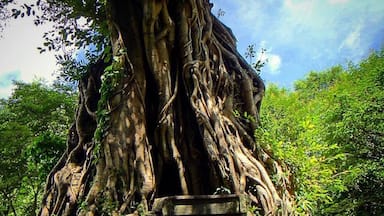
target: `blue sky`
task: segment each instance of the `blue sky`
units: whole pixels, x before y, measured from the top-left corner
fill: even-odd
[[[11,71],[7,73],[4,73],[0,74],[0,88],[8,87],[9,86],[13,84],[13,80],[19,80],[21,78],[20,75],[20,71],[16,70],[18,71]]]
[[[247,46],[254,43],[257,49],[263,48],[267,49],[268,64],[262,69],[262,78],[267,82],[273,82],[285,87],[292,87],[294,81],[302,78],[310,71],[322,71],[338,64],[345,65],[350,61],[357,62],[368,55],[372,49],[377,50],[384,46],[384,0],[236,0],[210,0],[214,3],[213,14],[220,9],[226,13],[220,19],[232,29],[238,41],[239,52],[244,55]],[[54,53],[39,54],[36,47],[41,46],[43,33],[48,30],[50,26],[42,26],[38,28],[33,25],[33,21],[28,19],[10,20],[6,29],[1,33],[0,44],[0,98],[9,96],[12,90],[12,79],[21,80],[29,82],[40,77],[50,82],[56,77],[52,74],[56,69]]]
[[[345,66],[350,61],[357,62],[368,55],[373,49],[377,50],[384,46],[384,1],[379,0],[259,0],[211,0],[214,4],[213,12],[216,13],[220,9],[226,13],[220,19],[232,29],[238,40],[238,50],[243,56],[249,44],[255,44],[258,49],[263,48],[267,49],[268,63],[262,71],[262,78],[267,82],[273,82],[286,87],[292,87],[294,81],[302,78],[310,71],[322,71],[338,64]]]

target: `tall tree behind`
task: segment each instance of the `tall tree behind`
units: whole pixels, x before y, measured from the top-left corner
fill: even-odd
[[[281,166],[268,155],[254,140],[253,133],[257,126],[261,101],[264,91],[264,84],[260,78],[236,51],[236,41],[230,30],[210,13],[212,5],[206,0],[192,0],[92,1],[69,0],[60,2],[49,2],[41,8],[49,14],[50,19],[58,22],[57,28],[68,44],[74,43],[80,47],[92,43],[103,52],[102,58],[90,66],[87,73],[82,76],[79,83],[80,95],[75,126],[71,128],[66,152],[48,177],[41,215],[102,214],[122,214],[149,210],[155,197],[182,194],[212,194],[217,188],[224,187],[236,194],[248,194],[251,200],[262,209],[262,213],[287,215],[291,207],[288,179],[284,177]],[[81,29],[72,18],[86,17],[87,23]],[[55,42],[48,37],[48,49],[55,49]],[[68,35],[83,39],[79,41],[70,41]],[[244,113],[245,119],[234,113]],[[270,181],[273,174],[276,181]]]
[[[31,83],[15,82],[15,88],[9,98],[0,100],[0,155],[1,159],[0,166],[0,215],[35,215],[40,208],[40,202],[44,189],[44,185],[46,177],[59,158],[60,158],[66,147],[67,128],[74,119],[75,103],[75,93],[63,91],[66,89],[56,85],[50,86],[43,84],[43,81],[35,81]]]

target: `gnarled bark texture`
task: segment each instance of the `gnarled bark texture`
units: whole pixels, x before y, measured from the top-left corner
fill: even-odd
[[[280,165],[258,146],[253,137],[253,132],[256,127],[264,86],[260,78],[236,51],[236,41],[230,30],[211,14],[211,6],[207,0],[150,0],[130,1],[108,0],[106,7],[114,61],[109,69],[105,70],[108,65],[101,61],[93,65],[79,85],[80,93],[76,122],[70,129],[67,151],[48,177],[41,215],[109,215],[120,215],[150,210],[154,198],[170,195],[183,195],[213,194],[217,188],[224,187],[236,194],[248,194],[254,205],[259,206],[265,215],[289,215],[291,205],[287,180],[284,176]],[[254,118],[245,119],[233,114],[246,113]]]

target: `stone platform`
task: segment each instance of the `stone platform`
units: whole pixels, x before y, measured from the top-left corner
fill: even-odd
[[[155,201],[150,215],[157,216],[168,216],[172,215],[176,216],[189,215],[218,215],[247,216],[247,200],[245,196],[241,195],[230,194],[228,195],[205,195],[191,196],[189,195],[164,197],[155,199]]]

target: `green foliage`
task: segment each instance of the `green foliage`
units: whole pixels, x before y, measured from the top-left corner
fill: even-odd
[[[319,113],[318,104],[313,101],[310,103],[299,100],[299,95],[295,92],[290,92],[284,89],[280,89],[274,85],[270,85],[267,89],[266,99],[264,101],[261,116],[262,127],[256,130],[255,134],[263,148],[273,152],[273,156],[277,159],[285,161],[293,177],[294,188],[296,199],[297,208],[296,210],[298,214],[306,214],[313,211],[316,208],[317,202],[330,202],[331,200],[328,191],[332,186],[332,190],[344,190],[339,180],[333,177],[336,171],[336,166],[330,161],[336,161],[342,159],[342,155],[337,154],[338,150],[338,145],[329,144],[321,137],[321,126],[315,114]],[[283,177],[276,177],[276,181]]]
[[[28,145],[24,151],[24,155],[27,159],[27,163],[28,167],[33,173],[37,177],[43,181],[52,168],[54,166],[65,150],[66,146],[66,136],[60,136],[52,134],[53,133],[46,132],[34,138],[32,142]]]
[[[100,197],[102,197],[98,204],[97,205],[98,214],[100,214],[101,216],[108,215],[112,215],[110,214],[114,211],[117,211],[118,206],[118,202],[116,201],[114,201],[106,195],[102,196]]]
[[[246,48],[245,56],[248,60],[249,64],[255,69],[256,73],[260,75],[261,71],[261,70],[265,65],[267,63],[267,59],[265,59],[265,56],[267,51],[265,48],[261,48],[259,52],[256,51],[256,45],[254,44],[250,44],[252,45],[248,45],[247,50]],[[256,62],[253,62],[253,61],[255,57],[257,57]]]
[[[259,144],[272,153],[275,158],[285,161],[292,175],[296,200],[296,210],[299,215],[313,214],[318,215],[380,215],[384,213],[384,180],[384,150],[384,112],[384,87],[383,82],[384,60],[383,51],[372,54],[358,65],[351,65],[344,71],[342,67],[337,66],[320,73],[310,72],[306,79],[295,82],[295,90],[291,91],[272,85],[268,86],[263,104],[261,116],[262,127],[255,131],[255,135],[259,138]]]
[[[234,110],[233,113],[233,115],[237,118],[241,119],[243,121],[248,122],[246,123],[253,122],[253,123],[256,122],[256,117],[249,114],[250,113],[244,112],[243,114],[239,114],[241,113],[237,110]]]
[[[58,160],[64,151],[66,146],[66,132],[69,125],[73,120],[75,99],[74,95],[58,84],[55,88],[44,85],[42,81],[36,81],[31,83],[23,83],[19,82],[15,83],[16,87],[11,97],[0,102],[0,155],[1,159],[0,164],[0,208],[1,215],[34,215],[39,206],[39,202],[46,176]]]
[[[19,122],[25,125],[37,134],[49,131],[53,134],[58,135],[66,135],[66,131],[74,116],[74,101],[75,97],[72,93],[60,92],[56,89],[53,89],[43,84],[43,81],[34,81],[36,82],[29,83],[15,82],[16,88],[11,96],[8,100],[8,106],[14,114],[12,120]]]
[[[93,150],[95,157],[96,157],[94,161],[96,164],[99,157],[101,149],[101,142],[104,138],[106,134],[109,123],[110,118],[109,113],[107,106],[111,97],[113,92],[119,84],[122,74],[123,70],[119,58],[114,58],[112,64],[106,67],[103,74],[101,78],[102,82],[100,89],[100,98],[98,102],[98,108],[96,113],[97,121],[97,127],[95,131],[95,146]]]
[[[6,215],[11,212],[11,209],[14,209],[17,204],[14,199],[16,198],[22,185],[23,173],[27,172],[26,159],[20,156],[23,152],[24,143],[28,142],[31,138],[31,133],[28,128],[23,125],[5,120],[6,116],[10,114],[8,110],[2,109],[0,116],[1,120],[0,125],[0,158],[1,156],[0,165],[0,210],[2,214]]]
[[[262,215],[261,211],[262,213],[262,209],[256,206],[252,206],[254,205],[250,206],[248,211],[253,215],[256,216],[260,216]]]
[[[384,149],[384,87],[383,83],[384,59],[384,49],[381,52],[373,53],[358,65],[350,65],[348,69],[348,74],[340,80],[340,84],[334,86],[329,92],[328,99],[332,105],[329,108],[329,115],[325,116],[325,121],[332,123],[325,125],[325,134],[330,141],[337,143],[341,146],[346,155],[347,159],[345,163],[338,164],[339,170],[343,173],[341,176],[349,190],[338,196],[335,205],[329,205],[329,208],[325,209],[324,214],[339,213],[344,208],[349,215],[380,215],[384,213],[384,202],[383,183],[384,171],[383,167]],[[338,204],[343,203],[342,209]]]

